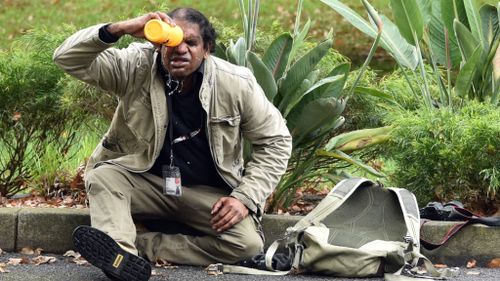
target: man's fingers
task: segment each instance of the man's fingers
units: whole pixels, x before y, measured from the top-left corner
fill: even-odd
[[[222,199],[224,198],[219,199],[214,205],[213,205],[211,213],[213,215],[217,213],[219,211],[223,204],[223,200]]]
[[[213,229],[217,231],[218,232],[222,232],[230,228],[235,224],[241,221],[241,216],[235,211],[233,210],[227,213],[226,214],[226,215],[221,218],[214,224],[213,225]]]
[[[174,27],[176,26],[176,25],[172,18],[165,13],[161,12],[156,12],[156,13],[160,18],[163,21],[169,24]]]
[[[221,201],[221,205],[216,212],[213,213],[214,216],[210,222],[213,225],[217,223],[231,211],[231,207],[230,209],[227,205],[224,205]]]
[[[217,232],[221,232],[225,231],[229,229],[236,224],[241,221],[241,217],[240,219],[238,215],[237,215],[233,215],[231,219],[221,226],[218,226],[216,229]]]

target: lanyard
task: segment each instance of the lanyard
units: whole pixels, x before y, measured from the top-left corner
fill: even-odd
[[[168,128],[169,132],[170,148],[170,166],[173,167],[174,160],[173,145],[180,142],[185,141],[194,137],[200,132],[203,124],[203,115],[201,118],[200,128],[191,132],[188,134],[182,135],[174,139],[173,136],[173,122],[174,114],[173,116],[172,98],[171,96],[176,93],[180,93],[183,83],[175,80],[172,80],[168,74],[166,81],[166,85],[170,90],[167,95],[167,104],[169,119],[169,124]],[[173,81],[176,85],[172,90],[172,85]]]

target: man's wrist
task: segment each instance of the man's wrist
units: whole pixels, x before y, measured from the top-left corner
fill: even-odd
[[[116,34],[110,32],[108,28],[108,27],[113,24],[109,24],[102,26],[99,30],[99,38],[104,42],[110,44],[117,42],[120,38],[120,36],[114,35]]]
[[[124,35],[123,29],[121,27],[120,23],[113,23],[106,25],[106,27],[105,28],[107,32],[113,36],[119,38]]]

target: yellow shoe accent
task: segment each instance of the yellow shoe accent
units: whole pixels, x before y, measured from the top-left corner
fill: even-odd
[[[114,262],[113,263],[113,267],[118,268],[122,261],[124,257],[122,256],[124,255],[118,254],[116,257]]]

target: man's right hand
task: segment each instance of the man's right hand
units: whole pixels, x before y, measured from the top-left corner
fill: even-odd
[[[157,11],[150,13],[131,19],[113,23],[107,26],[107,31],[113,35],[119,37],[127,34],[137,38],[145,38],[144,33],[144,27],[146,23],[150,20],[155,19],[161,20],[175,27],[174,21],[165,13]]]

